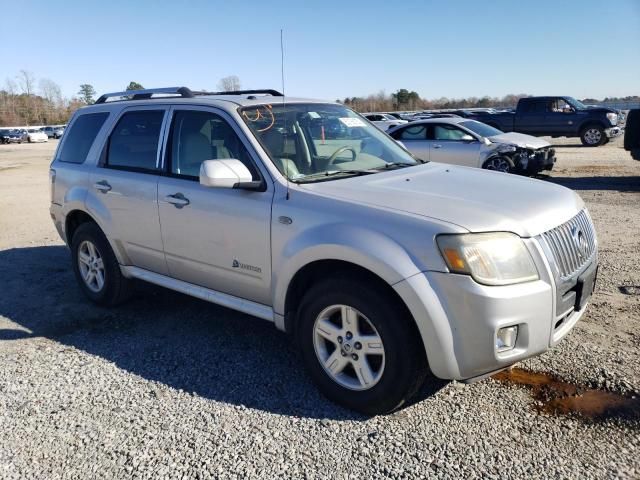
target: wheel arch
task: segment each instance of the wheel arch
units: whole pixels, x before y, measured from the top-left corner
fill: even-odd
[[[96,224],[105,236],[111,247],[117,260],[121,264],[127,264],[127,259],[123,252],[113,241],[106,233],[104,226],[98,221],[96,217],[84,210],[78,208],[71,210],[65,215],[64,232],[67,245],[71,246],[73,235],[79,226],[85,223],[90,222]]]

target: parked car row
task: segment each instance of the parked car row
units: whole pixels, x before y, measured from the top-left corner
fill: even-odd
[[[410,121],[422,120],[430,118],[459,117],[478,120],[504,132],[515,132],[537,136],[566,137],[578,137],[584,146],[595,147],[607,143],[610,139],[624,134],[625,116],[622,111],[607,107],[587,105],[569,96],[540,96],[538,97],[527,97],[520,99],[515,109],[475,108],[441,111],[427,111],[398,114],[399,118]]]
[[[64,133],[65,125],[60,126],[49,126],[38,128],[34,127],[30,128],[14,128],[0,129],[0,144],[19,143],[26,143],[47,142],[49,138],[60,139]]]

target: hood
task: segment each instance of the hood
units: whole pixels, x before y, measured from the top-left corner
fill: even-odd
[[[590,112],[611,113],[615,113],[620,114],[621,112],[620,110],[608,107],[599,106],[595,105],[587,105],[587,110]]]
[[[543,181],[507,174],[466,167],[459,167],[431,162],[427,164],[375,174],[310,184],[302,184],[303,188],[317,193],[354,202],[402,211],[455,224],[473,232],[500,231],[512,232],[524,237],[532,237],[557,226],[575,216],[585,206],[580,197],[569,189]]]
[[[510,132],[488,137],[493,143],[508,144],[517,146],[523,148],[536,149],[550,147],[550,143],[540,138],[520,133]]]

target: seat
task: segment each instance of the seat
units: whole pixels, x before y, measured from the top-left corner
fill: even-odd
[[[284,134],[273,129],[271,129],[261,134],[261,138],[264,144],[267,148],[276,166],[280,171],[282,173],[289,178],[295,177],[300,174],[298,167],[294,161],[285,157],[285,139]]]
[[[214,158],[212,145],[207,136],[201,132],[205,120],[203,117],[195,115],[186,115],[182,123],[181,128],[176,169],[176,173],[198,177],[201,164],[204,160],[208,160]]]

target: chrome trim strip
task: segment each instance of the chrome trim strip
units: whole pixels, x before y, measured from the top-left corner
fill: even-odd
[[[124,276],[130,278],[136,278],[216,304],[254,316],[271,322],[275,322],[274,312],[272,307],[247,300],[200,286],[192,284],[133,266],[121,266],[121,270]]]

